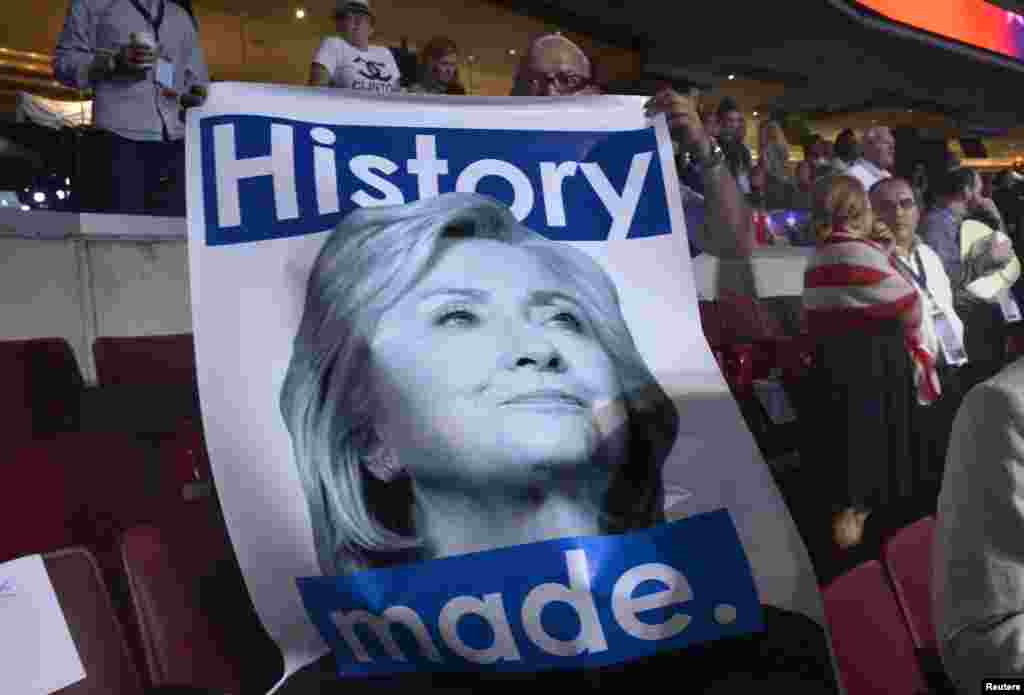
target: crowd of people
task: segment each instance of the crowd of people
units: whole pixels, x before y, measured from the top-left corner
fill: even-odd
[[[90,173],[80,194],[83,211],[184,216],[184,111],[204,102],[209,76],[193,18],[172,0],[115,0],[103,13],[98,10],[101,0],[72,0],[56,49],[54,63],[56,77],[68,85],[95,91],[95,136],[89,146]],[[368,0],[338,0],[335,13],[338,34],[324,37],[312,58],[308,85],[383,94],[400,93],[459,95],[468,93],[458,74],[459,49],[453,39],[435,36],[421,49],[411,70],[396,50],[371,43],[376,20]],[[693,97],[664,89],[646,104],[648,116],[666,112],[690,165],[689,181],[700,194],[689,201],[700,208],[705,223],[693,233],[692,253],[704,251],[721,255],[748,255],[752,247],[752,218],[745,195],[750,192],[749,172],[750,155],[740,141],[737,148],[704,127]],[[602,93],[590,60],[576,44],[558,33],[540,36],[525,50],[509,92],[514,96],[575,96]],[[741,113],[738,122],[729,121],[729,133],[739,133],[744,126]],[[744,170],[733,167],[733,157],[745,151]],[[174,50],[159,49],[167,40],[174,40]]]
[[[829,548],[842,552],[862,545],[874,519],[911,519],[936,511],[944,474],[939,513],[943,548],[936,567],[943,589],[939,623],[958,679],[976,675],[980,664],[1024,672],[1018,617],[1024,613],[1024,556],[1017,541],[1024,519],[1017,497],[1024,454],[1023,366],[1005,369],[1007,337],[1021,316],[1016,300],[1024,184],[1016,171],[1003,172],[991,181],[950,159],[940,172],[917,164],[908,178],[895,177],[896,141],[890,128],[877,124],[861,136],[846,129],[831,143],[818,136],[805,143],[805,158],[794,166],[782,122],[769,117],[759,128],[756,159],[746,143],[746,116],[732,98],[702,112],[695,96],[664,88],[644,105],[647,115],[665,114],[678,147],[678,168],[685,206],[701,206],[704,222],[690,230],[691,252],[747,258],[759,244],[782,243],[782,237],[757,225],[758,215],[773,209],[810,209],[803,241],[816,247],[806,269],[803,301],[807,331],[815,340],[891,339],[896,355],[875,359],[846,350],[846,386],[833,374],[820,375],[820,400],[836,406],[814,421],[843,435],[833,441],[871,440],[867,454],[828,452],[803,466],[815,469],[821,503],[810,523],[826,528]],[[161,0],[72,0],[55,55],[55,72],[62,83],[95,90],[96,153],[87,209],[130,213],[184,214],[184,110],[201,103],[209,78],[193,18],[173,2]],[[467,94],[458,72],[459,48],[451,39],[436,36],[421,49],[413,75],[386,46],[371,44],[376,20],[368,0],[340,0],[336,8],[337,34],[323,39],[311,61],[309,85],[380,93]],[[553,33],[534,40],[524,53],[509,90],[512,96],[564,96],[602,93],[589,57],[566,37]],[[854,407],[848,385],[886,373],[888,359],[902,360],[906,381],[888,385],[906,405],[913,472],[901,477],[871,459],[874,451],[893,451],[891,423],[876,432],[857,416],[829,417]],[[961,410],[965,395],[983,381],[990,385],[975,390]],[[968,577],[949,568],[966,562]],[[989,508],[998,518],[991,522],[981,517]]]
[[[938,522],[934,574],[935,617],[945,669],[965,693],[992,674],[1020,674],[1024,665],[1024,651],[1020,648],[1024,566],[1017,533],[1024,519],[1019,503],[1024,446],[1024,405],[1020,400],[1024,379],[1021,362],[1007,366],[1007,344],[1022,319],[1015,295],[1021,268],[1013,247],[1020,201],[1013,173],[1001,176],[999,203],[987,195],[981,174],[953,163],[930,182],[891,176],[895,145],[889,130],[879,126],[866,135],[860,157],[850,163],[848,152],[813,176],[811,226],[816,245],[805,274],[803,302],[809,334],[822,345],[837,341],[849,348],[819,370],[817,436],[840,445],[820,448],[811,475],[821,500],[808,524],[820,524],[831,532],[824,552],[851,552],[888,534],[915,519],[937,513]],[[881,391],[878,396],[864,393],[864,385]],[[898,354],[884,353],[888,339]],[[892,367],[902,361],[907,370]]]

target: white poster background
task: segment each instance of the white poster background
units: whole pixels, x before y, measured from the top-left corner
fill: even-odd
[[[816,579],[801,540],[702,333],[671,144],[663,117],[646,119],[640,97],[487,98],[396,95],[368,97],[334,90],[225,83],[213,85],[205,105],[188,113],[188,153],[189,249],[197,364],[204,424],[214,475],[229,531],[257,613],[283,653],[288,675],[328,651],[303,606],[294,578],[320,574],[307,507],[278,401],[300,320],[309,270],[328,233],[233,245],[206,247],[199,123],[210,116],[248,114],[335,125],[570,131],[613,131],[655,127],[673,228],[671,235],[603,242],[571,242],[601,262],[618,287],[626,320],[645,363],[680,410],[680,433],[663,472],[669,521],[725,507],[731,514],[751,563],[762,603],[800,612],[825,625]]]

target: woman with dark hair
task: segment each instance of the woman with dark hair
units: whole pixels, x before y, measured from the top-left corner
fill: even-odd
[[[413,93],[464,95],[468,93],[461,82],[458,73],[458,49],[454,41],[446,37],[438,36],[431,39],[423,48],[419,57],[419,72],[417,80],[408,90]]]

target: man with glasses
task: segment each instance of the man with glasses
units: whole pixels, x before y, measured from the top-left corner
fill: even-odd
[[[870,190],[871,206],[877,218],[886,225],[893,238],[893,253],[905,275],[912,280],[922,302],[922,336],[926,347],[935,358],[942,389],[941,399],[930,405],[916,408],[914,425],[917,467],[920,477],[915,483],[914,497],[916,502],[901,521],[909,521],[934,512],[953,420],[964,391],[960,366],[967,362],[967,354],[964,349],[964,325],[954,306],[952,285],[939,255],[915,235],[921,215],[914,192],[909,182],[901,178],[887,178],[876,183]]]
[[[309,84],[313,86],[331,86],[380,93],[388,93],[398,90],[400,85],[400,71],[389,47],[369,44],[374,27],[374,17],[370,9],[369,0],[338,0],[335,16],[339,36],[331,36],[324,38],[312,61]]]
[[[702,205],[703,224],[694,224],[689,231],[691,238],[691,252],[695,255],[701,251],[721,257],[748,257],[756,244],[752,212],[725,160],[725,154],[715,139],[708,135],[698,113],[695,95],[682,95],[669,88],[663,88],[645,104],[645,113],[650,117],[664,112],[673,137],[679,140],[682,148],[690,151],[703,177],[703,196],[684,196],[687,206]],[[511,96],[555,97],[589,95],[602,93],[594,77],[591,61],[577,45],[560,34],[547,34],[535,40],[524,55],[515,75]],[[689,220],[700,216],[688,214]]]

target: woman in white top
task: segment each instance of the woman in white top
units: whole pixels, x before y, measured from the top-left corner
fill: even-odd
[[[388,47],[368,44],[374,28],[374,19],[369,6],[369,0],[338,0],[335,16],[339,36],[330,36],[324,38],[313,59],[309,82],[310,86],[330,86],[379,93],[390,93],[400,88],[400,72],[392,52]]]

